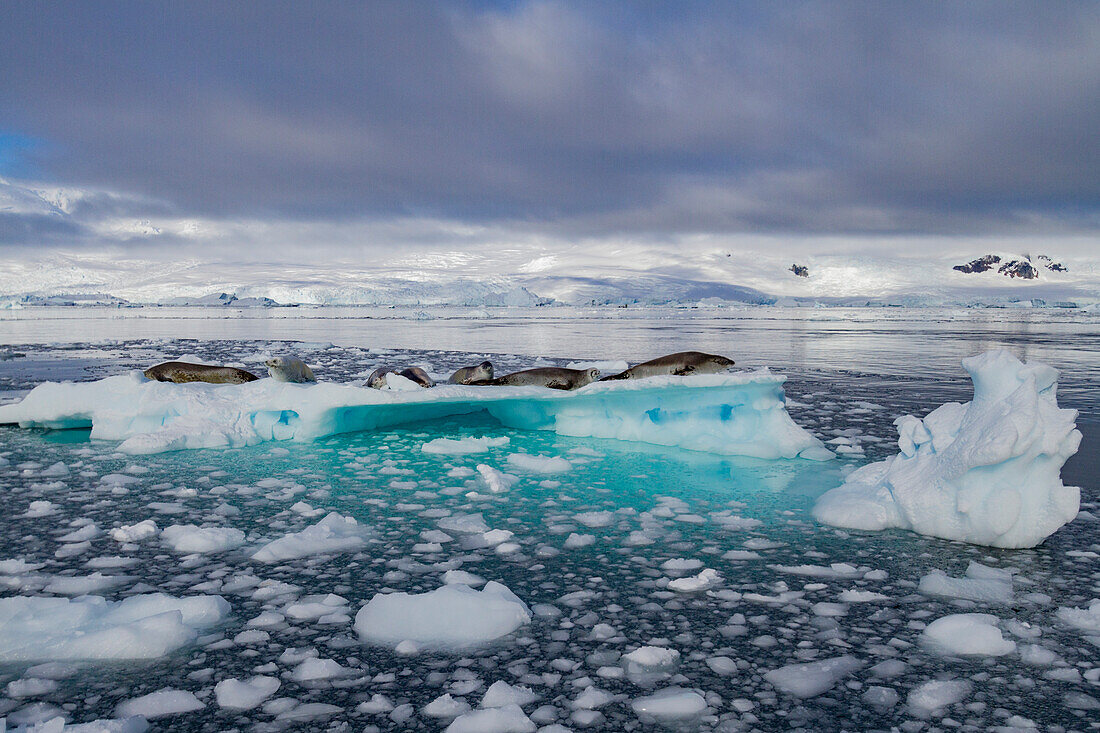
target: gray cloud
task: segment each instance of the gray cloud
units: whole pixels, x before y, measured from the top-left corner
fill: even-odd
[[[608,4],[532,3],[448,6],[425,3],[79,3],[59,8],[18,0],[0,7],[0,128],[45,140],[31,161],[42,180],[101,191],[58,216],[8,212],[0,226],[0,244],[34,239],[82,243],[100,237],[79,223],[110,216],[335,221],[435,218],[544,230],[558,235],[658,237],[677,233],[928,234],[1095,231],[1100,219],[1100,6],[1088,3],[910,3]]]

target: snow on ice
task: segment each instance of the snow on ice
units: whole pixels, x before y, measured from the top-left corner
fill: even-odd
[[[867,465],[852,473],[841,487],[825,493],[813,509],[817,520],[839,527],[870,530],[901,528],[931,536],[1005,548],[1034,547],[1076,516],[1080,505],[1080,489],[1062,484],[1059,472],[1065,461],[1077,451],[1082,435],[1075,429],[1076,411],[1057,407],[1057,370],[1039,363],[1024,364],[1006,351],[993,351],[962,361],[974,384],[974,399],[967,404],[946,403],[922,418],[907,416],[897,419],[900,453],[884,461]]]

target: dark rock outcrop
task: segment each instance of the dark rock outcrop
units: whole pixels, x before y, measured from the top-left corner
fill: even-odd
[[[1000,262],[1000,256],[989,254],[974,260],[964,265],[958,265],[953,267],[954,270],[969,274],[985,272],[991,269]]]
[[[793,265],[788,269],[797,276],[802,277],[809,277],[809,270],[807,266],[796,264],[791,264]]]

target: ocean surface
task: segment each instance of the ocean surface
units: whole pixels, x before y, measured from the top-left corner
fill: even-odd
[[[13,661],[0,667],[0,710],[10,725],[63,715],[75,723],[115,716],[121,703],[166,688],[191,692],[202,708],[150,721],[156,730],[444,730],[452,719],[424,706],[446,694],[477,709],[486,690],[498,680],[531,691],[522,709],[535,725],[591,730],[981,730],[1035,726],[1045,730],[1096,730],[1100,721],[1100,635],[1059,622],[1060,608],[1087,608],[1100,586],[1100,315],[1058,310],[788,309],[730,309],[375,309],[294,308],[233,310],[32,308],[0,312],[0,403],[16,399],[42,380],[92,380],[184,356],[254,367],[262,354],[295,353],[312,365],[320,380],[354,381],[380,365],[419,365],[438,375],[489,357],[501,373],[538,364],[642,359],[687,349],[725,354],[747,369],[765,366],[785,375],[792,419],[842,453],[836,462],[764,461],[507,429],[485,417],[461,417],[302,443],[129,456],[81,431],[32,431],[0,426],[0,487],[6,493],[7,516],[0,526],[0,560],[25,560],[0,577],[4,597],[97,594],[114,601],[142,593],[222,595],[232,606],[230,618],[176,651],[147,661],[68,662],[44,669]],[[1080,410],[1081,449],[1063,469],[1064,481],[1082,487],[1082,515],[1034,550],[996,550],[899,532],[845,532],[816,524],[809,512],[815,499],[856,467],[897,452],[893,419],[971,397],[961,359],[996,347],[1061,369],[1059,404]],[[404,655],[360,640],[350,619],[377,593],[433,591],[450,569],[501,582],[535,610],[529,624],[485,647]],[[922,628],[943,614],[993,613],[1018,648],[1003,656],[949,657],[922,646]],[[358,548],[275,563],[258,562],[250,555],[264,542],[314,525],[329,510],[354,518],[370,532]],[[109,530],[149,519],[157,524],[232,527],[244,533],[244,543],[218,552],[176,552],[158,537],[120,544]],[[1011,575],[1012,599],[966,599],[918,592],[919,579],[935,571],[962,577],[972,561]],[[774,669],[837,658],[855,660],[817,695],[798,696],[767,679]],[[213,691],[218,681],[255,675],[279,678],[279,690],[249,711],[220,708]],[[656,722],[633,703],[667,688],[702,699],[704,708]],[[624,674],[622,656],[644,645],[676,650],[678,662],[641,678]],[[446,519],[479,513],[495,539],[438,541]],[[485,452],[466,455],[427,454],[421,447],[440,438],[498,438]],[[510,491],[487,494],[475,468],[483,463],[517,475]],[[564,459],[555,473],[524,472],[508,461],[517,452]],[[706,568],[721,579],[704,591],[680,592],[669,582]],[[310,679],[298,668],[308,658],[334,660],[328,675]],[[322,617],[289,610],[323,599],[335,610]],[[0,618],[0,654],[11,645]]]

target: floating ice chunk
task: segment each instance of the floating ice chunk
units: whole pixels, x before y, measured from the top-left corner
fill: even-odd
[[[1013,600],[1013,587],[1010,574],[994,575],[980,570],[985,567],[971,561],[964,578],[953,578],[946,575],[943,571],[935,570],[920,578],[918,589],[921,593],[934,596],[963,599],[983,602],[1008,603]]]
[[[839,578],[846,579],[863,577],[864,571],[846,563],[834,563],[828,567],[809,565],[789,566],[779,565],[768,565],[768,568],[784,573],[823,578]]]
[[[471,707],[465,700],[455,699],[448,693],[446,693],[427,704],[421,709],[421,713],[428,717],[444,719],[452,719],[470,711]]]
[[[458,439],[437,438],[421,446],[421,450],[426,453],[449,455],[461,455],[485,452],[492,448],[507,446],[509,438],[505,436],[493,438],[488,437],[474,438],[469,437]]]
[[[572,464],[566,459],[559,456],[549,457],[532,455],[523,453],[508,455],[508,464],[517,469],[534,473],[558,473],[572,470]]]
[[[30,563],[21,558],[4,560],[0,561],[0,574],[5,575],[20,575],[34,572],[44,567],[46,563]]]
[[[445,733],[533,733],[537,730],[535,724],[527,717],[518,705],[508,705],[504,707],[481,709],[464,714],[457,718],[446,728]]]
[[[353,518],[332,512],[316,524],[296,533],[290,533],[268,543],[252,554],[252,558],[260,562],[273,563],[320,554],[333,554],[353,550],[363,545],[367,534],[366,529]]]
[[[671,573],[680,574],[696,570],[703,567],[703,561],[696,559],[674,558],[666,561],[661,564],[660,568],[667,573]]]
[[[575,549],[592,545],[596,540],[595,536],[590,534],[584,534],[570,533],[563,544],[564,549]]]
[[[156,535],[159,530],[157,525],[154,520],[149,519],[130,525],[124,525],[110,530],[109,534],[115,541],[123,543],[132,542],[136,542]]]
[[[5,688],[7,696],[13,698],[20,698],[37,697],[51,693],[57,690],[59,685],[56,680],[33,678],[35,677],[26,677],[21,679],[10,681]]]
[[[56,576],[43,588],[44,592],[60,595],[77,596],[93,593],[121,585],[129,579],[124,576],[117,576],[105,575],[97,572],[87,576]]]
[[[152,693],[120,703],[116,709],[116,714],[120,717],[141,716],[147,719],[153,719],[200,710],[206,706],[194,694],[188,691],[169,688],[165,688]]]
[[[453,569],[445,572],[442,579],[446,585],[461,584],[474,588],[485,584],[486,580],[478,575],[462,570]]]
[[[931,680],[910,691],[907,700],[909,710],[912,715],[923,718],[929,717],[945,707],[959,702],[969,694],[972,687],[968,681],[962,680]]]
[[[492,467],[485,464],[479,464],[476,469],[480,474],[489,491],[493,493],[500,493],[508,490],[519,481],[518,477],[512,474],[504,473]]]
[[[333,659],[307,658],[300,662],[290,675],[291,679],[298,682],[315,682],[348,676],[352,671],[342,666]]]
[[[1002,656],[1013,652],[1017,646],[1013,640],[1003,638],[1001,630],[997,626],[998,619],[994,616],[986,614],[967,613],[947,615],[932,622],[922,631],[921,640],[923,644],[937,653],[945,655],[976,656]]]
[[[808,698],[817,696],[832,688],[842,679],[862,668],[863,662],[852,656],[843,656],[802,664],[794,664],[765,673],[765,679],[781,691],[800,698]]]
[[[636,441],[722,454],[772,459],[801,457],[822,460],[834,457],[823,443],[795,424],[786,411],[781,376],[763,371],[601,382],[572,391],[527,387],[494,387],[441,385],[430,390],[388,391],[335,383],[294,384],[265,379],[241,385],[179,384],[150,381],[136,373],[86,383],[41,383],[18,403],[0,405],[0,423],[17,423],[25,427],[92,428],[92,438],[122,441],[118,449],[135,454],[187,449],[236,447],[274,440],[311,440],[340,433],[383,429],[410,422],[485,411],[509,428],[550,430],[562,435]]]
[[[607,511],[593,511],[589,512],[583,512],[576,515],[575,519],[582,524],[590,528],[598,528],[610,525],[614,520],[615,516],[613,512]]]
[[[57,513],[58,509],[57,505],[47,500],[37,500],[31,502],[27,510],[22,516],[29,518],[39,518],[49,516]]]
[[[376,595],[356,614],[355,629],[365,641],[393,647],[405,640],[411,640],[423,648],[448,650],[469,648],[487,643],[511,633],[532,619],[527,605],[500,583],[490,581],[480,592],[462,584],[448,585],[423,594],[393,593]]]
[[[194,640],[199,629],[220,623],[229,613],[230,605],[219,596],[198,596],[175,598],[163,594],[136,595],[114,603],[96,595],[70,599],[36,597],[15,597],[0,599],[0,662],[117,659],[150,659],[160,657]]]
[[[700,716],[706,711],[707,705],[705,699],[697,693],[692,691],[674,687],[658,691],[652,695],[638,698],[630,704],[634,712],[644,719],[649,718],[659,721],[679,721]]]
[[[440,529],[458,534],[480,534],[486,532],[489,528],[480,512],[474,514],[459,514],[441,518],[437,523]]]
[[[932,536],[1006,548],[1034,547],[1078,514],[1081,490],[1063,485],[1059,473],[1063,464],[1079,447],[1081,435],[1075,428],[1076,410],[1058,408],[1056,397],[1058,371],[1040,363],[1023,364],[1006,351],[993,351],[962,361],[974,381],[975,398],[968,404],[948,403],[932,411],[922,420],[909,415],[898,420],[900,453],[884,461],[868,465],[852,473],[842,486],[823,495],[813,510],[817,520],[840,527],[870,530],[901,528]]]
[[[876,602],[889,600],[889,597],[883,594],[871,591],[854,589],[850,589],[841,592],[838,597],[839,601],[845,603]]]
[[[245,542],[245,534],[241,530],[225,527],[211,527],[201,528],[195,525],[172,525],[165,528],[161,533],[161,539],[170,547],[177,552],[186,553],[213,553],[222,552],[239,546]]]
[[[1056,615],[1059,620],[1079,630],[1092,634],[1100,634],[1100,599],[1093,599],[1087,609],[1063,607],[1057,610]]]
[[[521,708],[537,700],[539,696],[527,687],[513,686],[503,681],[496,681],[488,688],[483,697],[480,704],[480,708],[497,708],[515,704]]]
[[[255,676],[247,680],[231,678],[220,681],[214,688],[217,703],[221,708],[233,710],[250,710],[257,707],[270,697],[280,688],[281,684],[277,678],[268,676]]]
[[[643,646],[621,657],[620,662],[627,676],[637,684],[646,684],[671,675],[679,665],[680,653],[676,650],[663,647],[649,646]]]
[[[593,686],[587,686],[574,700],[570,702],[570,707],[576,710],[594,710],[610,703],[615,700],[615,696],[609,692],[599,689]]]
[[[674,591],[688,593],[703,591],[715,586],[721,582],[721,578],[715,569],[706,568],[698,574],[694,576],[679,578],[669,581],[668,588]]]

